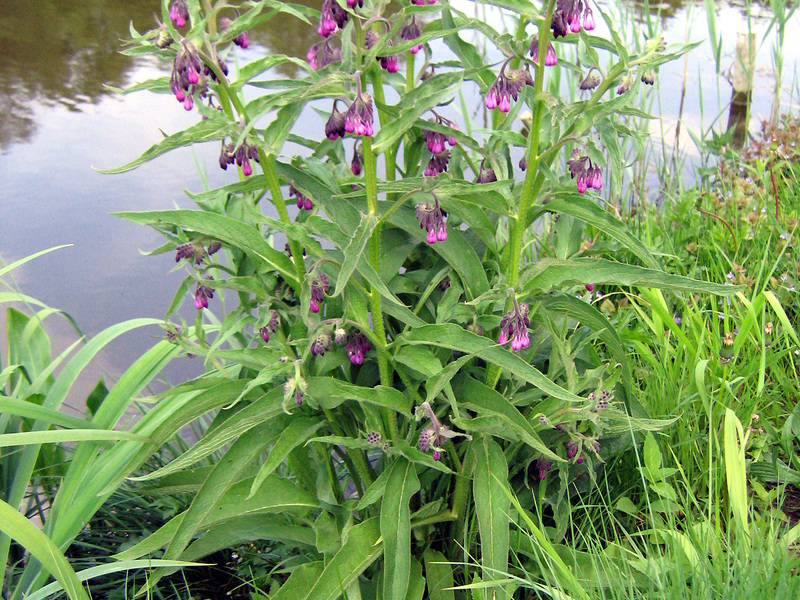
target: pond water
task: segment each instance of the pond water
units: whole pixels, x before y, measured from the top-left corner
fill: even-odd
[[[169,133],[196,121],[197,112],[186,113],[172,96],[141,93],[119,96],[109,92],[104,85],[119,87],[169,72],[170,65],[149,59],[133,59],[117,54],[130,22],[141,32],[153,26],[159,0],[3,0],[0,4],[0,180],[0,257],[7,262],[58,244],[73,245],[34,260],[14,272],[16,284],[29,295],[71,314],[89,336],[120,320],[143,316],[162,317],[183,275],[170,254],[148,257],[139,252],[157,247],[162,239],[150,230],[109,215],[112,211],[160,209],[192,205],[182,191],[203,189],[197,165],[205,172],[209,185],[218,185],[235,177],[217,168],[218,145],[176,151],[127,174],[104,176],[93,170],[121,165],[161,138],[159,129]],[[654,99],[653,112],[665,115],[653,134],[673,143],[684,72],[687,83],[681,147],[690,157],[695,153],[686,130],[701,131],[725,111],[732,91],[728,82],[716,72],[711,44],[705,43],[687,58],[662,68],[660,94]],[[236,55],[241,63],[272,52],[302,56],[317,37],[314,27],[300,27],[297,22],[272,20],[250,34],[251,48]],[[663,30],[668,41],[703,40],[709,35],[703,6],[674,1],[651,6],[651,24]],[[774,74],[771,51],[775,32],[764,38],[770,20],[755,18],[749,25],[759,38],[753,108],[754,117],[768,117],[772,110]],[[155,327],[126,335],[111,346],[83,387],[90,387],[101,370],[115,377],[163,333]],[[749,29],[743,8],[718,2],[717,31],[723,35],[722,69],[732,65],[736,33]],[[784,54],[782,109],[788,110],[791,99],[800,97],[796,75],[800,22],[796,15],[789,25]],[[197,359],[182,359],[171,366],[166,375],[174,381],[203,370]],[[501,15],[463,0],[453,0],[455,7],[500,23]],[[65,322],[49,318],[57,346],[63,347],[74,335]],[[310,110],[299,133],[318,138],[324,121]],[[640,14],[634,28],[645,29],[646,15]],[[193,309],[188,305],[184,316],[191,321]]]

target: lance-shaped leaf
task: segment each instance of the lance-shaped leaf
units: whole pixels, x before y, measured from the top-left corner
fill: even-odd
[[[381,507],[380,528],[384,544],[383,593],[384,600],[405,600],[409,585],[409,578],[411,563],[410,499],[420,488],[414,465],[406,459],[398,459],[389,468],[389,474]]]
[[[454,392],[463,406],[475,411],[480,415],[499,417],[507,428],[509,439],[519,439],[540,452],[551,461],[563,461],[544,444],[532,426],[513,404],[498,392],[469,376],[461,375],[454,382],[453,386]]]
[[[589,327],[605,343],[617,362],[621,364],[623,372],[623,383],[630,400],[633,398],[633,383],[628,356],[623,346],[622,341],[614,327],[603,314],[591,304],[567,294],[555,293],[540,298],[540,307],[550,311],[562,313],[577,319],[580,323]]]
[[[463,73],[459,71],[437,74],[402,96],[396,108],[399,112],[399,116],[382,127],[376,135],[372,146],[375,153],[379,154],[387,150],[409,130],[414,126],[416,120],[428,110],[452,98],[457,92],[463,80]]]
[[[165,153],[177,148],[208,141],[218,141],[227,136],[232,128],[231,123],[221,116],[217,118],[202,120],[186,129],[168,136],[163,140],[147,149],[143,154],[136,159],[120,167],[98,171],[104,174],[113,174],[122,173],[133,169]]]
[[[474,334],[455,324],[446,324],[428,325],[411,330],[398,337],[397,343],[426,344],[446,348],[468,354],[475,355],[504,369],[530,383],[551,396],[570,402],[583,402],[583,399],[559,386],[518,355],[500,346],[488,338]]]
[[[323,569],[319,565],[323,563],[314,563],[301,571],[296,568],[293,574],[270,600],[335,600],[341,596],[343,590],[349,587],[383,552],[378,518],[372,518],[353,527],[348,534],[346,542]]]
[[[363,215],[360,224],[351,238],[350,242],[344,250],[344,259],[337,279],[333,296],[338,296],[344,288],[362,256],[378,220],[375,214],[368,213]]]
[[[718,295],[730,295],[742,290],[742,286],[731,286],[702,281],[682,276],[669,274],[662,271],[595,258],[581,258],[567,259],[543,258],[533,265],[524,275],[523,289],[526,294],[535,291],[548,291],[553,288],[590,282],[597,284],[613,284],[625,286],[639,286],[694,293],[708,293]]]
[[[443,553],[428,548],[423,555],[429,600],[454,600],[454,591],[451,589],[454,585],[454,581],[452,568],[448,563],[447,559]]]
[[[259,231],[236,219],[206,211],[184,210],[167,210],[163,211],[122,212],[114,214],[139,224],[155,226],[173,225],[212,237],[232,247],[239,248],[246,252],[256,255],[277,271],[294,289],[299,289],[293,264],[285,254],[276,250],[264,240]]]
[[[299,418],[292,421],[287,428],[282,431],[269,453],[267,459],[261,467],[253,482],[248,498],[253,496],[265,480],[286,458],[294,448],[305,443],[325,422],[311,418]]]
[[[557,197],[548,201],[546,205],[547,210],[570,215],[579,219],[599,229],[614,239],[621,243],[642,261],[644,265],[653,269],[659,269],[658,263],[645,245],[637,238],[630,233],[627,226],[608,212],[587,198],[576,193],[564,198]]]
[[[181,470],[195,463],[233,441],[246,432],[283,414],[282,403],[283,397],[281,388],[277,388],[231,416],[219,427],[211,430],[189,450],[181,455],[164,467],[146,475],[133,479],[142,480],[148,480],[164,476]]]
[[[411,416],[409,400],[398,390],[385,386],[380,385],[370,388],[355,385],[348,382],[326,377],[310,377],[306,379],[308,386],[308,393],[326,409],[334,409],[346,400],[354,400],[392,409],[410,418]]]
[[[473,495],[480,536],[480,547],[481,561],[484,569],[483,580],[488,581],[502,579],[504,573],[508,573],[509,527],[511,503],[505,490],[508,478],[508,467],[504,453],[497,443],[488,436],[483,436],[474,447],[476,462],[473,483]]]
[[[71,600],[88,600],[88,596],[67,560],[55,544],[37,527],[14,508],[0,499],[0,521],[3,533],[15,540],[40,562],[45,569],[56,579],[67,592]]]

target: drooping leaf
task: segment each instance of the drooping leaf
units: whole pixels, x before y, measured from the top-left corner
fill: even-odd
[[[548,378],[518,355],[498,345],[488,338],[474,334],[455,324],[449,323],[414,328],[398,337],[398,343],[425,344],[446,348],[477,356],[501,367],[516,375],[550,395],[568,402],[583,402],[581,398],[559,386]]]
[[[355,400],[383,407],[389,408],[411,418],[410,405],[408,400],[399,390],[385,386],[380,385],[370,388],[359,386],[340,380],[327,377],[310,377],[306,379],[308,386],[308,393],[322,406],[328,409],[333,409],[346,400]]]
[[[480,415],[499,417],[502,421],[512,439],[519,439],[543,454],[551,461],[559,462],[563,460],[550,450],[542,441],[533,427],[514,405],[495,390],[478,381],[471,377],[461,375],[454,381],[453,388],[455,395],[460,398],[463,406],[475,411]]]
[[[229,134],[234,127],[221,113],[219,117],[202,120],[184,130],[168,136],[160,142],[152,146],[136,159],[122,166],[109,169],[100,169],[99,172],[105,174],[115,174],[129,171],[155,158],[172,150],[197,143],[212,141],[218,141]]]
[[[235,248],[239,248],[259,257],[271,267],[278,271],[285,280],[296,289],[299,289],[294,266],[288,256],[269,245],[257,230],[236,219],[207,211],[183,210],[165,210],[161,211],[124,212],[114,214],[139,224],[155,226],[171,225],[188,229],[191,231],[209,236]]]
[[[596,258],[582,258],[564,259],[544,258],[537,262],[521,276],[525,292],[545,292],[558,287],[592,282],[596,284],[613,284],[627,286],[639,286],[694,293],[707,293],[726,296],[741,290],[741,286],[730,286],[697,280],[692,278],[669,274],[662,271]]]

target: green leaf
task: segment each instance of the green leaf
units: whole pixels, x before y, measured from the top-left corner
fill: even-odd
[[[190,449],[162,468],[143,476],[131,479],[142,481],[158,478],[181,470],[195,463],[237,439],[246,432],[283,414],[282,403],[282,390],[277,389],[250,404],[230,417],[219,428],[209,432]]]
[[[68,429],[66,430],[34,431],[4,434],[0,435],[0,447],[22,446],[33,444],[56,443],[91,441],[103,441],[126,440],[141,442],[149,441],[145,437],[123,431],[109,431],[94,429]]]
[[[275,594],[270,596],[270,600],[297,600],[305,597],[308,591],[319,579],[324,569],[324,563],[321,561],[303,564],[293,569],[290,576],[283,584]]]
[[[550,311],[557,312],[568,315],[576,319],[583,325],[587,326],[600,337],[616,360],[622,366],[623,382],[629,400],[633,401],[635,397],[633,381],[628,354],[623,346],[622,341],[614,327],[604,315],[592,305],[568,294],[560,293],[553,293],[539,298],[541,308]]]
[[[399,336],[396,343],[425,344],[442,347],[477,356],[502,368],[530,383],[549,395],[568,402],[584,402],[582,398],[562,388],[548,378],[518,355],[500,346],[488,338],[474,334],[455,324],[446,324],[428,325],[411,330]]]
[[[461,375],[453,383],[454,392],[462,406],[475,411],[480,415],[499,417],[507,429],[509,437],[505,439],[518,439],[540,452],[550,460],[563,463],[563,459],[551,451],[542,441],[534,429],[527,420],[513,404],[498,392],[469,376]]]
[[[484,569],[483,581],[491,581],[501,579],[508,570],[509,532],[509,519],[511,503],[505,490],[508,484],[508,468],[505,456],[501,448],[489,436],[483,436],[473,447],[476,459],[473,487],[473,495],[480,536],[481,561]]]
[[[54,543],[39,529],[16,509],[0,499],[0,521],[3,533],[15,540],[28,552],[39,561],[44,568],[59,582],[72,600],[90,600],[68,561]]]
[[[393,357],[396,362],[403,364],[417,371],[428,378],[432,377],[442,371],[442,367],[441,362],[435,354],[427,348],[414,346],[402,346]]]
[[[454,581],[452,569],[444,555],[440,552],[428,548],[423,555],[429,600],[455,600],[454,591],[451,589],[454,585]]]
[[[459,275],[465,287],[469,299],[473,299],[484,293],[489,289],[489,285],[485,269],[475,250],[465,239],[461,232],[451,227],[447,233],[447,240],[434,244],[431,249],[439,254]],[[421,243],[425,242],[425,232],[420,228],[413,209],[409,207],[403,207],[393,213],[389,219],[390,223],[404,230]]]
[[[252,497],[265,480],[286,458],[294,448],[305,443],[325,422],[311,418],[298,418],[290,423],[281,433],[270,450],[267,459],[261,467],[253,482],[248,498]]]
[[[106,575],[138,569],[149,569],[161,567],[175,567],[180,568],[198,566],[206,566],[202,563],[198,563],[182,561],[174,561],[154,559],[144,559],[146,560],[123,561],[115,563],[103,564],[80,571],[75,574],[80,582],[87,581],[97,577],[102,577]],[[64,589],[60,582],[56,581],[47,585],[33,593],[25,595],[25,600],[42,600],[60,592]]]
[[[380,529],[384,544],[383,593],[384,600],[405,600],[409,584],[411,553],[410,499],[421,488],[413,463],[400,458],[391,465],[380,513]]]
[[[177,148],[208,141],[218,141],[228,135],[235,127],[224,117],[220,116],[216,118],[210,118],[202,120],[186,129],[166,137],[164,140],[152,146],[136,159],[120,167],[109,169],[99,169],[98,172],[105,174],[115,174],[129,171],[161,155]]]
[[[545,292],[556,287],[582,284],[586,282],[592,282],[596,284],[613,284],[625,286],[639,286],[694,293],[708,293],[718,295],[730,295],[742,290],[741,286],[734,286],[712,283],[681,276],[669,274],[662,271],[595,258],[556,259],[552,258],[542,258],[522,275],[524,293]]]
[[[337,279],[333,296],[337,296],[341,293],[362,257],[367,244],[378,221],[377,215],[370,213],[362,215],[361,222],[350,240],[350,242],[344,250],[344,259]]]
[[[550,200],[545,205],[548,210],[573,216],[599,229],[625,246],[647,266],[653,269],[660,269],[659,264],[644,244],[637,238],[630,233],[627,226],[608,212],[590,200],[577,193],[570,193],[565,198],[557,197]]]
[[[57,411],[45,408],[31,402],[8,398],[0,396],[0,413],[35,419],[51,424],[74,429],[100,428],[92,422]],[[2,386],[2,377],[0,377],[0,389]]]
[[[381,473],[365,491],[362,497],[356,507],[356,511],[360,511],[373,504],[379,500],[384,495],[389,473],[389,469],[385,469]]]
[[[473,70],[477,76],[477,80],[481,87],[481,89],[485,89],[492,85],[495,76],[491,69],[485,66],[483,57],[473,45],[466,42],[461,39],[458,34],[449,34],[444,39],[445,43],[458,57],[466,68]],[[442,26],[447,29],[452,29],[456,27],[449,5],[443,6],[441,14]]]
[[[362,574],[383,552],[378,518],[373,518],[354,526],[350,531],[344,545],[321,571],[319,567],[307,567],[294,582],[293,579],[300,569],[295,569],[292,576],[270,600],[336,600],[346,588]],[[322,563],[312,563],[317,566]]]
[[[435,75],[414,88],[408,93],[401,95],[399,103],[395,107],[399,113],[398,117],[392,120],[382,127],[375,136],[372,146],[374,153],[379,154],[385,152],[410,129],[414,126],[416,120],[429,110],[453,97],[460,87],[463,80],[463,73],[459,71],[453,71]]]
[[[38,257],[60,249],[73,246],[71,244],[62,244],[64,245],[55,246],[29,255],[11,263],[6,265],[0,266],[0,277],[26,263]]]
[[[306,379],[308,386],[308,394],[327,409],[335,408],[347,400],[354,400],[392,409],[410,418],[411,417],[410,402],[401,392],[396,389],[381,385],[370,388],[359,386],[330,377],[310,377]]]
[[[180,227],[215,238],[226,244],[257,256],[280,273],[283,278],[295,289],[299,289],[293,263],[284,253],[276,250],[264,240],[259,231],[236,219],[210,212],[193,210],[166,210],[160,211],[125,212],[112,213],[135,223],[160,227],[167,225]]]
[[[422,574],[422,565],[413,557],[410,558],[409,581],[407,592],[404,600],[423,600],[426,586],[426,581]]]
[[[249,542],[262,540],[266,540],[279,542],[286,547],[297,548],[304,550],[314,548],[314,531],[309,527],[290,524],[285,517],[271,514],[248,514],[212,527],[199,539],[193,542],[181,555],[182,560],[195,560],[209,555],[215,552]]]

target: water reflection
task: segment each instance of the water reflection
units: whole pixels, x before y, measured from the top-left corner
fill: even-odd
[[[103,85],[123,85],[134,60],[119,53],[120,41],[129,35],[129,22],[138,28],[148,27],[153,21],[153,13],[161,6],[157,0],[127,0],[123,2],[108,0],[3,0],[0,5],[0,100],[4,108],[0,113],[0,150],[4,150],[12,143],[30,139],[36,130],[33,102],[58,103],[74,107],[81,103],[94,103],[107,92]]]

